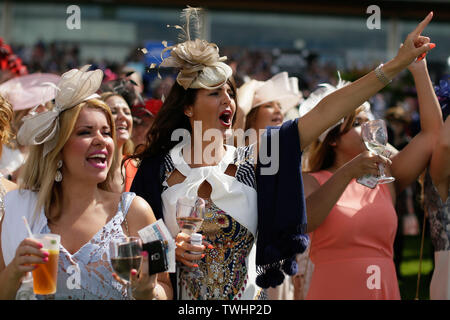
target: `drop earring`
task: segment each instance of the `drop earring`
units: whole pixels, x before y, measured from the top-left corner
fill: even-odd
[[[64,161],[60,160],[57,163],[57,169],[55,177],[55,181],[57,182],[61,182],[62,180],[62,174],[60,170],[62,168],[63,162]]]

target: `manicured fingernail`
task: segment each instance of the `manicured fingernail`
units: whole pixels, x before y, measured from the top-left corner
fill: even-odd
[[[114,273],[110,274],[114,277],[116,277],[118,276]]]
[[[46,251],[43,252],[44,257],[48,257],[49,255],[50,254]]]
[[[40,249],[43,248],[43,244],[42,243],[38,243],[38,245]]]
[[[434,43],[430,43],[429,46],[430,49],[432,49],[436,47],[436,44]]]
[[[208,246],[208,249],[214,249],[214,248],[210,243]]]
[[[147,257],[148,256],[148,252],[146,251],[142,251],[142,255],[143,257]]]
[[[425,58],[426,54],[427,53],[424,53],[420,55],[416,60],[416,61],[420,61]]]
[[[42,259],[44,261],[42,262],[46,262],[44,263],[48,262],[48,257],[46,257]]]
[[[132,276],[135,276],[137,274],[137,270],[133,269],[131,271]]]
[[[205,256],[205,254],[203,254],[202,253],[201,258],[204,258]]]
[[[193,267],[198,268],[199,267],[198,264],[194,264]]]

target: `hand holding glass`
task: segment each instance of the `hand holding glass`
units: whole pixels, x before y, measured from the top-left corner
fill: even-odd
[[[48,252],[49,256],[47,262],[43,264],[37,264],[35,269],[32,271],[33,281],[33,289],[35,294],[40,295],[56,294],[57,282],[58,263],[59,253],[60,236],[55,234],[34,234],[33,238],[43,244],[43,249]]]
[[[196,199],[182,198],[178,199],[176,207],[176,219],[179,226],[181,232],[191,235],[199,230],[203,222],[205,214],[205,200],[199,197],[195,198]],[[200,270],[196,269],[189,272],[189,278],[199,278],[203,277],[203,273]],[[195,255],[200,253],[194,252],[188,252]]]
[[[179,226],[182,232],[191,235],[199,230],[203,221],[205,212],[205,200],[199,197],[195,199],[183,198],[178,199],[176,207],[176,219]]]
[[[385,155],[387,142],[388,138],[386,125],[384,120],[379,119],[377,120],[369,121],[362,123],[361,128],[362,137],[367,148],[369,150],[379,155]],[[377,183],[382,184],[389,183],[395,181],[395,177],[389,177],[385,176],[384,169],[384,165],[380,164],[378,166],[380,174],[377,178]]]
[[[124,236],[117,238],[113,239],[110,243],[110,258],[112,267],[118,276],[123,280],[127,282],[127,288],[129,297],[131,297],[130,274],[132,269],[135,269],[139,272],[142,262],[142,240],[138,237],[130,237]]]

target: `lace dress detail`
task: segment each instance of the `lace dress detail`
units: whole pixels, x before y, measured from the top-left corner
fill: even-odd
[[[431,238],[435,251],[441,251],[450,250],[450,188],[445,203],[444,203],[439,195],[437,190],[433,183],[428,171],[427,169],[424,184],[424,195],[425,207],[427,210],[429,218]]]
[[[6,193],[6,190],[1,181],[2,176],[3,177],[1,173],[0,176],[0,223],[2,219],[4,214],[4,197]]]
[[[76,252],[72,255],[60,244],[60,250],[58,266],[58,276],[57,291],[54,297],[50,296],[51,299],[78,300],[122,300],[131,299],[127,295],[126,287],[114,280],[111,274],[114,272],[110,263],[109,244],[115,237],[123,236],[124,233],[121,225],[125,218],[131,203],[136,194],[127,192],[122,194],[117,213],[102,229],[97,232],[92,239]],[[51,232],[47,224],[40,233],[46,233]],[[45,299],[47,296],[36,296],[40,299]]]

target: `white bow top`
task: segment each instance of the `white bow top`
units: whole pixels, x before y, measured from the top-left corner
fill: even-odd
[[[176,204],[178,199],[182,197],[194,198],[197,197],[198,189],[205,180],[211,185],[212,191],[210,197],[212,202],[245,227],[256,237],[257,223],[257,194],[255,189],[244,184],[238,181],[235,177],[225,174],[225,171],[229,165],[233,163],[237,150],[234,146],[226,145],[226,153],[218,165],[192,168],[186,163],[181,152],[186,142],[180,142],[169,152],[175,167],[182,175],[186,177],[184,181],[169,187],[165,181],[163,184],[168,187],[162,194],[163,212],[165,222],[168,228],[174,237],[180,231],[176,221]]]

